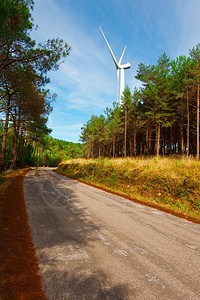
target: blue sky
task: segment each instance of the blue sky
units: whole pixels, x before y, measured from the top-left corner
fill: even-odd
[[[116,69],[99,28],[101,26],[118,61],[126,44],[126,50],[122,63],[131,62],[132,68],[125,71],[125,84],[129,86],[131,90],[142,85],[135,78],[138,63],[155,64],[160,55],[164,52],[173,59],[182,54],[187,55],[192,47],[200,43],[200,0],[194,0],[35,0],[34,13],[33,11],[34,24],[40,27],[32,33],[32,37],[38,42],[57,37],[64,39],[72,49],[70,53],[58,71],[48,73],[51,81],[48,87],[52,93],[57,93],[57,99],[54,105],[54,109],[49,118],[48,126],[53,129],[52,136],[64,140],[78,142],[81,131],[81,126],[87,122],[93,113],[99,115],[104,112],[106,107],[111,107],[117,96],[116,87]]]

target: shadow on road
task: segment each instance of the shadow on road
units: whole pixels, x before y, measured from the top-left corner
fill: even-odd
[[[107,278],[106,274],[99,270],[97,270],[92,274],[77,274],[69,272],[61,272],[57,271],[53,275],[51,272],[45,272],[44,276],[46,279],[44,286],[47,292],[47,297],[50,299],[56,299],[79,300],[93,300],[123,300],[127,299],[128,293],[128,288],[124,285],[117,285],[110,287],[108,285]],[[54,279],[52,281],[52,274]]]
[[[43,278],[43,286],[46,292],[48,299],[89,300],[95,299],[120,300],[126,300],[128,293],[128,288],[124,285],[112,285],[103,271],[94,267],[93,262],[93,258],[90,251],[96,240],[96,233],[100,229],[90,219],[87,213],[77,200],[77,182],[67,178],[61,179],[57,176],[40,172],[41,176],[34,176],[34,183],[32,177],[26,177],[26,189],[28,193],[26,197],[29,215],[29,219],[32,231],[34,244],[35,245],[40,268],[40,272]]]

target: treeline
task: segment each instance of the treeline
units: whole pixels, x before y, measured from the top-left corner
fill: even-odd
[[[1,147],[0,154],[0,171],[9,166],[11,169],[15,167],[17,162],[25,163],[26,156],[31,148],[39,144],[41,140],[48,139],[48,135],[50,131],[47,127],[48,114],[52,111],[52,103],[55,99],[56,95],[51,95],[49,90],[45,86],[50,82],[47,76],[47,72],[51,70],[57,70],[62,61],[69,53],[70,49],[66,43],[60,39],[53,39],[37,45],[35,41],[31,39],[30,34],[34,27],[31,14],[33,7],[33,0],[1,0],[0,7],[0,143]]]
[[[26,136],[26,134],[22,134],[20,137],[20,143],[18,143],[16,166],[20,167],[27,166],[34,166],[41,167],[39,166],[53,167],[57,166],[63,160],[71,159],[76,158],[81,158],[83,154],[83,145],[80,143],[74,143],[56,139],[50,136],[45,132],[41,130],[39,134],[38,129],[37,130],[37,134],[34,136]],[[6,148],[4,160],[4,169],[9,169],[11,165],[13,158],[12,150],[13,146],[13,131],[12,126],[9,126],[8,131],[6,144]],[[0,121],[0,147],[2,142],[2,138],[4,133],[3,123]]]
[[[32,166],[41,166],[54,167],[58,166],[59,163],[64,160],[77,158],[81,158],[83,154],[83,145],[79,143],[74,143],[52,138],[51,136],[46,136],[42,141],[38,142],[33,142],[31,146],[29,143],[29,146],[28,151],[29,151],[28,155],[26,155],[25,165]]]
[[[142,87],[131,92],[130,88],[126,86],[122,99],[122,103],[120,106],[114,102],[112,108],[107,108],[104,115],[97,116],[93,115],[87,123],[82,128],[81,140],[85,145],[85,154],[87,158],[93,158],[102,156],[113,157],[121,157],[143,155],[170,155],[175,154],[196,156],[199,161],[199,98],[200,76],[200,43],[189,52],[189,56],[180,56],[174,60],[170,60],[165,53],[160,56],[156,65],[147,65],[141,62],[138,66],[136,78],[141,81]]]

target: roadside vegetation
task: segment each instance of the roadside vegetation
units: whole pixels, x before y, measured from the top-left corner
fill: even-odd
[[[200,222],[200,171],[199,164],[194,158],[155,158],[141,158],[133,159],[129,158],[123,159],[81,159],[69,160],[61,163],[57,169],[57,171],[77,179],[120,194],[132,199],[148,205],[166,210],[175,214],[181,215],[188,218],[193,218]]]
[[[141,81],[141,87],[132,90],[127,86],[124,91],[121,104],[114,102],[112,107],[106,108],[105,113],[98,116],[93,114],[82,128],[81,139],[84,145],[85,160],[77,160],[60,163],[58,171],[84,181],[110,190],[149,205],[163,209],[189,218],[193,217],[200,222],[200,177],[199,156],[200,152],[199,111],[200,89],[200,44],[190,49],[188,57],[181,55],[172,61],[164,52],[153,66],[143,63],[139,64],[135,78]]]

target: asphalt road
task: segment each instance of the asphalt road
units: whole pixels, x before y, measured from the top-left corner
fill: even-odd
[[[103,299],[109,300],[136,299],[148,300],[155,299],[200,299],[200,225],[190,222],[151,208],[137,204],[125,199],[94,188],[57,174],[50,169],[31,170],[24,180],[24,190],[33,240],[35,246],[44,288],[48,299],[86,300]]]

